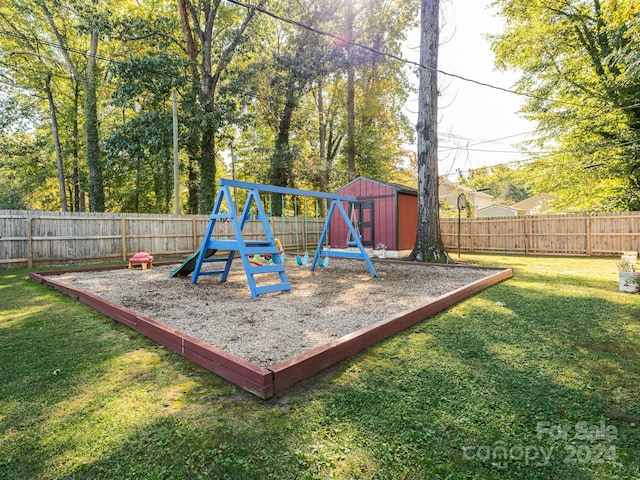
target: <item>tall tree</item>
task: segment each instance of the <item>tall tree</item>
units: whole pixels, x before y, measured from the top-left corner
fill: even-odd
[[[437,79],[439,36],[439,0],[421,0],[421,31],[420,54],[419,105],[417,129],[418,173],[418,218],[416,244],[410,256],[414,260],[426,262],[441,262],[446,260],[446,254],[441,237],[439,218],[438,187],[438,152],[437,134],[438,88]]]
[[[0,11],[0,16],[11,33],[3,42],[5,51],[15,59],[9,63],[5,63],[5,67],[10,74],[12,81],[28,89],[44,92],[47,101],[56,162],[60,204],[62,211],[67,211],[67,204],[65,178],[59,129],[58,114],[52,83],[52,78],[56,70],[56,66],[60,66],[60,62],[56,58],[56,52],[52,52],[46,45],[41,45],[30,30],[32,26],[23,24],[17,16],[17,11],[10,8],[16,5],[6,5],[4,10]],[[38,61],[31,62],[32,58]]]
[[[637,56],[639,14],[636,0],[551,0],[539,1],[517,0],[496,0],[494,4],[505,19],[506,27],[503,33],[494,37],[493,46],[499,67],[516,69],[523,72],[516,88],[530,96],[522,112],[539,125],[537,146],[551,153],[540,158],[527,168],[537,191],[549,191],[562,196],[566,203],[587,210],[640,209],[640,106],[637,102],[640,80]]]
[[[356,169],[355,110],[355,71],[353,47],[349,45],[347,56],[347,148],[347,177],[350,182],[356,178]],[[361,10],[362,12],[362,7],[354,10],[353,0],[347,0],[346,27],[346,34],[349,41],[354,40],[354,20]]]
[[[222,75],[232,58],[250,22],[256,13],[254,8],[247,9],[243,18],[238,18],[239,12],[237,8],[230,9],[221,5],[221,0],[177,0],[177,4],[186,45],[186,51],[192,63],[192,79],[195,93],[200,100],[203,113],[201,123],[201,142],[200,151],[196,153],[200,177],[198,197],[198,209],[200,213],[209,213],[214,205],[216,187],[216,136],[220,128],[220,119],[216,103],[216,95]],[[259,0],[258,7],[262,6],[266,0]]]
[[[83,87],[87,165],[89,174],[89,207],[91,211],[101,212],[105,210],[105,197],[100,156],[98,124],[98,107],[97,90],[98,80],[97,57],[100,38],[108,24],[107,17],[108,10],[105,5],[100,5],[96,0],[92,0],[89,4],[79,5],[72,2],[65,5],[55,3],[49,6],[44,1],[38,3],[42,13],[46,19],[60,54],[62,62],[73,76]],[[77,21],[74,30],[83,32],[87,38],[88,44],[86,54],[75,60],[72,55],[74,53],[69,44],[68,32],[59,25],[66,25],[62,11],[72,11]],[[83,60],[83,65],[79,64]]]
[[[274,149],[271,159],[269,181],[273,185],[286,187],[293,185],[295,153],[290,144],[290,140],[293,117],[301,99],[310,89],[313,83],[326,74],[326,56],[328,52],[324,47],[324,38],[318,36],[307,29],[298,29],[282,34],[285,40],[276,55],[276,62],[279,68],[279,74],[274,79],[274,83],[281,85],[277,90],[284,91],[283,105],[279,109],[279,117]],[[319,20],[330,18],[335,13],[338,2],[329,2],[325,5],[316,5],[299,2],[300,11],[298,16],[306,25],[315,26]],[[282,203],[279,195],[273,194],[273,210],[275,215],[281,214]]]
[[[44,88],[49,106],[51,121],[52,136],[53,136],[59,187],[61,208],[63,212],[67,212],[68,208],[65,183],[65,178],[62,159],[62,150],[60,142],[60,137],[58,129],[57,111],[51,87],[51,76],[47,76],[45,79],[45,86]]]
[[[395,165],[402,156],[401,145],[413,137],[411,124],[402,113],[402,106],[406,101],[407,90],[405,74],[400,63],[391,60],[387,57],[353,45],[347,45],[345,55],[346,85],[346,125],[342,130],[347,132],[344,149],[346,176],[350,179],[363,175],[382,180],[388,180]],[[419,7],[415,2],[406,2],[395,0],[369,0],[361,2],[348,0],[346,9],[347,35],[351,41],[368,46],[375,50],[399,55],[406,31],[417,24],[415,20]]]
[[[110,208],[125,211],[168,213],[173,189],[173,177],[170,173],[172,145],[171,97],[174,90],[180,94],[180,104],[179,115],[182,134],[191,130],[198,132],[199,118],[188,80],[190,76],[190,63],[184,54],[182,33],[173,2],[164,2],[156,6],[149,19],[149,11],[138,9],[129,9],[119,18],[115,29],[120,40],[120,55],[127,60],[111,63],[108,72],[112,92],[110,109],[116,108],[119,115],[112,115],[103,121],[103,127],[106,133],[103,145],[105,156],[105,179],[110,188]],[[182,135],[180,143],[183,149],[195,150],[199,143],[194,135]],[[195,111],[196,115],[188,113]]]

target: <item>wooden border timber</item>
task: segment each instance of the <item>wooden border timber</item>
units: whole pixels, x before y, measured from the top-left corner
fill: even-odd
[[[408,328],[433,315],[493,285],[513,276],[513,269],[506,269],[443,295],[414,309],[407,310],[394,316],[315,348],[289,360],[280,363],[270,368],[274,373],[274,392],[282,391],[292,385],[348,358],[385,339]],[[408,262],[397,262],[405,264]]]
[[[49,277],[72,271],[80,271],[74,270],[30,273],[30,278],[43,284],[48,285],[75,298],[117,321],[124,324],[145,336],[163,345],[237,385],[263,398],[268,398],[273,395],[272,384],[272,372],[190,336],[117,304],[84,290],[68,286]],[[93,269],[85,269],[82,271],[100,271],[100,267]],[[108,267],[108,269],[119,269],[127,267]]]
[[[122,323],[225,379],[263,399],[267,399],[290,386],[348,358],[385,339],[493,285],[513,276],[513,269],[493,269],[496,273],[438,297],[434,300],[342,337],[266,369],[133,311],[89,292],[62,283],[51,277],[69,272],[122,269],[126,266],[59,270],[29,273],[30,279],[52,287],[79,300],[115,320]],[[432,264],[384,260],[389,263],[411,264],[418,267]],[[437,265],[443,268],[460,268],[460,265]]]

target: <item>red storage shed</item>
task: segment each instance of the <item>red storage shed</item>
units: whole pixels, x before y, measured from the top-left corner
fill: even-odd
[[[411,250],[414,246],[417,228],[417,190],[403,185],[384,183],[364,177],[359,177],[340,189],[335,193],[357,197],[357,201],[348,205],[343,203],[347,212],[358,224],[361,237],[365,248],[374,248],[379,244],[385,244],[387,251]],[[330,224],[329,241],[332,248],[347,248],[348,234],[347,227],[339,216],[334,214]]]

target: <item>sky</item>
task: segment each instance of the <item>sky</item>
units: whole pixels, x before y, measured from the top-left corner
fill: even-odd
[[[515,144],[530,137],[535,125],[517,114],[525,97],[477,85],[444,75],[439,75],[439,87],[442,93],[439,99],[440,115],[439,126],[439,173],[454,181],[458,178],[457,170],[466,171],[480,167],[513,162],[522,159]],[[441,5],[441,26],[439,60],[439,70],[493,85],[511,89],[518,77],[518,72],[501,72],[496,70],[489,42],[483,35],[502,32],[502,21],[489,6],[491,0],[442,0]],[[419,30],[409,36],[404,56],[415,61],[419,61]],[[417,116],[417,93],[412,95],[405,107],[405,112],[413,121]]]

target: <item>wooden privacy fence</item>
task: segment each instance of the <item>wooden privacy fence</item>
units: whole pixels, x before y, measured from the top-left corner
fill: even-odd
[[[83,263],[108,260],[126,260],[138,251],[145,251],[157,256],[180,258],[194,252],[202,242],[209,220],[207,215],[173,215],[53,212],[0,210],[0,268],[24,265],[28,266],[63,263]],[[325,219],[301,217],[271,217],[270,222],[274,236],[280,239],[285,249],[290,251],[315,250]],[[250,220],[243,231],[246,239],[264,239],[261,222]],[[234,236],[231,223],[217,222],[213,237],[220,238]]]
[[[640,251],[640,212],[616,213],[587,215],[582,214],[466,219],[461,219],[460,238],[460,250],[467,252],[493,252],[527,254],[542,254],[580,256],[616,256],[625,251]],[[446,248],[451,252],[457,251],[458,241],[458,218],[441,219],[441,232]]]
[[[156,256],[179,258],[195,251],[202,241],[208,222],[207,215],[174,215],[46,212],[42,211],[18,211],[0,210],[0,267],[70,263],[82,263],[107,260],[125,260],[138,251],[147,251]],[[527,254],[587,255],[592,256],[618,256],[622,251],[640,251],[640,212],[615,214],[533,216],[478,219],[461,219],[461,252],[491,252]],[[324,224],[324,218],[302,217],[271,217],[271,226],[274,234],[289,252],[315,249]],[[441,219],[442,238],[449,253],[457,250],[457,218]],[[262,239],[260,222],[250,221],[245,228],[245,237],[251,239]],[[221,238],[233,236],[231,224],[218,222],[213,237]]]

